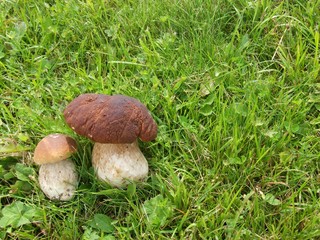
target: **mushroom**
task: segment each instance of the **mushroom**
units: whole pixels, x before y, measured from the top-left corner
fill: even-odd
[[[74,139],[64,134],[50,134],[41,140],[37,145],[34,152],[34,162],[40,165],[39,172],[39,180],[40,188],[49,199],[65,201],[70,200],[74,195],[78,181],[78,176],[76,170],[75,165],[69,157],[77,151],[77,145]]]
[[[125,187],[129,182],[143,180],[148,174],[148,163],[139,148],[137,139],[139,138],[143,141],[150,141],[155,139],[157,135],[157,126],[147,108],[138,100],[131,97],[120,95],[111,96],[102,94],[94,94],[90,93],[80,95],[69,104],[64,111],[64,116],[67,123],[75,132],[90,139],[95,142],[92,153],[92,164],[98,178],[103,181],[108,182],[111,186],[120,187]]]

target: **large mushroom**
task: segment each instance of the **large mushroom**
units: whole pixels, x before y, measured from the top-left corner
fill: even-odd
[[[34,152],[34,162],[40,165],[39,172],[39,183],[41,189],[49,199],[65,201],[72,199],[74,195],[78,182],[78,176],[76,170],[75,165],[69,157],[77,151],[77,145],[74,139],[64,134],[50,134],[41,140],[37,145]]]
[[[64,110],[64,116],[67,123],[75,132],[90,139],[95,142],[92,154],[92,164],[98,178],[109,183],[112,186],[121,187],[125,187],[129,182],[142,180],[148,175],[148,164],[142,152],[140,151],[137,140],[139,138],[143,141],[150,141],[155,139],[157,135],[157,126],[147,108],[139,101],[131,97],[120,95],[116,95],[112,96],[100,94],[92,94],[83,94],[74,99]]]

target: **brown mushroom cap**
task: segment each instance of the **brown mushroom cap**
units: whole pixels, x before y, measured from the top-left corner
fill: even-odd
[[[133,143],[138,137],[143,141],[150,141],[156,138],[157,134],[157,126],[147,108],[140,102],[136,99],[127,96],[119,95],[110,96],[102,94],[83,94],[74,99],[66,108],[64,111],[64,116],[67,123],[74,131],[80,135],[87,137],[95,142],[104,143]]]
[[[34,153],[34,162],[38,164],[54,163],[57,162],[64,160],[71,156],[73,153],[77,151],[77,146],[76,141],[72,138],[66,135],[62,134],[50,134],[41,140],[36,147]]]

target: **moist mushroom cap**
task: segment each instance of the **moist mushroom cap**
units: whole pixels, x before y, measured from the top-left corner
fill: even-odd
[[[58,134],[51,134],[42,139],[38,144],[35,149],[34,154],[34,162],[38,164],[54,163],[57,162],[61,161],[70,157],[73,153],[77,151],[77,146],[76,141],[72,138],[66,135],[56,133]]]
[[[150,141],[156,138],[157,134],[157,126],[147,108],[139,101],[131,97],[120,95],[108,96],[110,95],[88,93],[90,94],[83,94],[74,99],[66,108],[64,111],[64,116],[67,123],[74,131],[80,135],[87,137],[95,142],[104,143],[133,143],[138,137],[143,141]]]

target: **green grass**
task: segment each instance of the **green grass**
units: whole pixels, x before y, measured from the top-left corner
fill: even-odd
[[[106,1],[101,0],[91,1],[16,1],[0,0],[0,210],[0,239],[305,239],[320,239],[320,115],[319,38],[320,0],[274,1],[268,0],[246,1],[242,0],[190,1],[126,1],[122,0]],[[92,144],[89,140],[76,135],[64,122],[62,111],[69,102],[78,95],[88,92],[110,94],[124,94],[137,98],[149,108],[159,127],[158,138],[150,143],[139,143],[149,162],[150,172],[147,182],[131,185],[126,189],[113,189],[98,182],[95,177],[90,162]],[[38,166],[32,164],[32,154],[35,146],[44,136],[57,132],[69,134],[79,141],[80,151],[73,157],[80,175],[79,189],[73,201],[63,203],[48,200],[40,190],[37,180]]]

